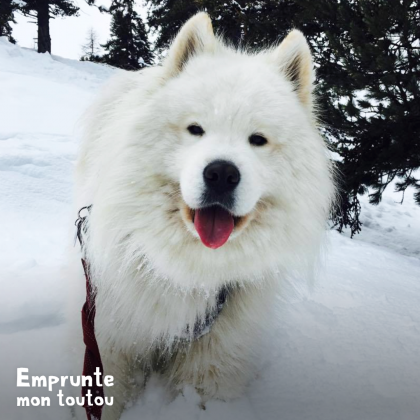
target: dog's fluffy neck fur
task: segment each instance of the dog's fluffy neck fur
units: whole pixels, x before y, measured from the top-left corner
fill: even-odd
[[[220,288],[208,288],[202,287],[185,288],[175,285],[170,279],[159,276],[144,258],[142,265],[136,269],[136,274],[126,277],[127,273],[114,278],[114,286],[110,288],[100,287],[106,280],[97,275],[94,282],[97,288],[97,330],[99,331],[98,340],[104,345],[124,351],[133,351],[139,354],[146,354],[153,348],[163,349],[170,352],[177,348],[180,337],[187,338],[186,329],[188,325],[190,333],[189,340],[194,341],[192,326],[199,320],[204,321],[208,313],[214,312]],[[248,294],[262,293],[274,291],[277,273],[256,282],[233,281],[228,284],[229,292],[226,306],[237,305],[236,300],[247,299]],[[124,283],[124,277],[130,279],[130,284],[119,287],[119,280]],[[128,319],[126,313],[126,305],[132,307],[132,313]],[[105,326],[113,324],[112,333]],[[148,319],[147,323],[139,322],[139,319]],[[141,337],[141,340],[133,340],[132,337]],[[103,336],[100,331],[107,331]]]

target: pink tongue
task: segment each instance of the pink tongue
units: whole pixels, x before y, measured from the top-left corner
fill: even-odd
[[[234,227],[234,220],[232,215],[226,210],[219,206],[214,206],[207,208],[199,209],[195,211],[194,225],[198,233],[203,244],[208,247],[214,249],[221,247],[228,239]]]

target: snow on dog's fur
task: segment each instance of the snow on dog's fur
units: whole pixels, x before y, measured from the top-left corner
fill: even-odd
[[[140,388],[147,369],[159,369],[176,390],[187,384],[194,386],[206,401],[210,398],[228,399],[240,395],[253,373],[253,363],[261,330],[267,325],[278,289],[288,273],[300,270],[308,274],[318,254],[333,191],[333,186],[326,148],[317,130],[312,101],[313,67],[308,45],[300,32],[293,30],[277,48],[254,53],[232,49],[215,37],[207,14],[199,13],[186,23],[174,41],[162,65],[137,72],[120,74],[106,88],[89,112],[84,138],[77,165],[76,208],[92,204],[87,241],[87,257],[91,265],[93,283],[97,286],[95,327],[106,374],[115,375],[116,385],[105,392],[117,398],[113,408],[105,412],[105,418],[118,419],[125,402],[135,393],[134,376]],[[197,340],[180,340],[215,304],[221,286],[230,286],[228,300],[208,334]],[[79,299],[83,300],[83,279],[77,277],[80,289]]]

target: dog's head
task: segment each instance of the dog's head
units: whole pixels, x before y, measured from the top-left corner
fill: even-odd
[[[130,237],[130,253],[135,253],[136,246],[144,253],[157,271],[179,283],[205,283],[210,278],[213,282],[260,277],[275,267],[289,267],[298,265],[318,249],[333,190],[326,148],[316,128],[312,100],[314,74],[310,51],[303,35],[298,31],[292,31],[278,47],[256,53],[234,50],[215,37],[210,20],[205,13],[199,13],[186,23],[174,41],[162,66],[145,72],[142,105],[138,111],[123,165],[128,168],[124,186],[119,182],[117,188],[130,194],[121,203],[130,203],[133,214],[124,218],[127,228],[124,237]]]

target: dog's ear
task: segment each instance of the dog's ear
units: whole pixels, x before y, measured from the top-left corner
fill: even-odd
[[[212,52],[215,48],[216,42],[210,18],[207,13],[201,12],[195,15],[185,23],[174,40],[166,58],[164,64],[171,76],[175,76],[180,73],[187,62],[195,55],[205,52]]]
[[[315,74],[313,66],[312,57],[308,44],[303,34],[297,30],[292,30],[275,50],[272,52],[271,57],[276,65],[280,70],[293,84],[301,102],[311,110],[312,108],[312,99],[313,83],[315,79]]]

